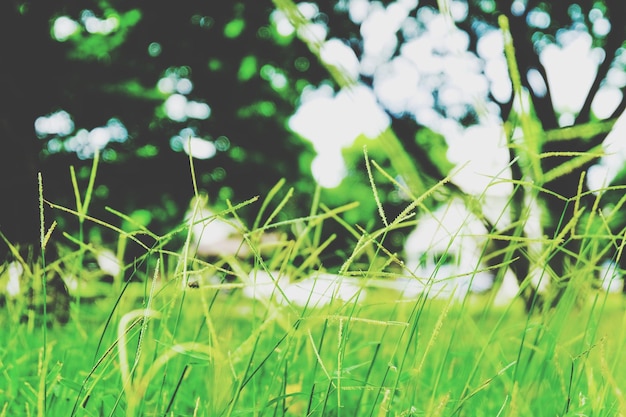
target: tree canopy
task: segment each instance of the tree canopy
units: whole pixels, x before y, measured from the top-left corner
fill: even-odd
[[[505,15],[519,73],[537,128],[543,132],[535,150],[544,154],[538,171],[552,173],[570,160],[567,171],[552,178],[542,177],[545,204],[553,220],[547,223],[548,236],[558,233],[560,219],[573,216],[573,205],[568,199],[579,193],[579,179],[599,158],[577,159],[572,156],[597,149],[626,105],[624,70],[625,17],[617,0],[551,2],[478,0],[369,2],[364,0],[300,2],[295,5],[288,1],[219,3],[191,1],[177,4],[148,2],[96,1],[27,2],[12,0],[0,4],[2,47],[0,137],[4,149],[0,152],[1,186],[0,231],[12,242],[35,242],[39,233],[36,173],[42,172],[45,198],[71,208],[74,198],[68,166],[75,166],[81,184],[86,183],[96,148],[101,157],[92,215],[118,222],[104,207],[108,206],[127,214],[147,209],[151,228],[161,233],[179,222],[193,193],[188,152],[192,155],[199,186],[208,192],[212,202],[239,201],[266,193],[282,177],[299,193],[289,209],[294,215],[306,213],[316,185],[312,165],[321,152],[304,132],[294,131],[293,116],[314,92],[337,100],[345,81],[368,88],[366,96],[351,96],[380,108],[425,184],[433,184],[448,174],[457,161],[450,161],[450,132],[479,126],[484,118],[494,117],[512,132],[525,123],[516,106],[516,81],[495,77],[512,64],[505,59],[502,23]],[[360,200],[364,206],[348,218],[370,227],[376,212],[363,163],[362,147],[365,143],[382,166],[399,175],[388,147],[367,140],[368,113],[351,121],[362,125],[341,150],[348,174],[338,186],[324,189],[321,195],[329,204]],[[555,96],[556,76],[547,65],[549,56],[559,56],[580,35],[591,55],[592,73],[589,86],[581,85],[580,106]],[[381,198],[391,213],[401,211],[404,202],[396,187],[388,183]],[[570,127],[606,120],[608,126],[584,135]],[[513,162],[513,179],[522,179],[529,167]],[[598,102],[615,96],[611,109],[599,111]],[[331,51],[345,48],[350,52],[334,63]],[[552,152],[570,151],[570,156],[548,157]],[[326,131],[342,130],[341,120]]]

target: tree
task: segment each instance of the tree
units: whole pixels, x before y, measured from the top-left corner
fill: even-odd
[[[187,152],[205,151],[193,159],[200,187],[209,192],[212,202],[239,201],[264,193],[282,177],[299,190],[289,214],[306,214],[314,185],[309,167],[315,155],[313,146],[287,127],[305,91],[327,84],[337,91],[353,81],[372,88],[376,102],[392,122],[380,149],[389,159],[380,163],[417,190],[426,189],[449,173],[451,165],[445,158],[447,130],[430,122],[451,122],[462,130],[479,124],[484,108],[504,122],[512,136],[525,119],[515,104],[523,90],[532,106],[527,109],[538,122],[524,130],[524,137],[535,142],[533,168],[512,148],[513,178],[535,186],[516,188],[514,212],[520,210],[529,193],[538,193],[547,209],[546,235],[557,236],[574,216],[573,197],[577,195],[580,176],[597,160],[592,153],[608,134],[613,119],[625,110],[624,85],[617,85],[623,96],[610,115],[596,115],[593,104],[614,71],[623,72],[624,19],[617,0],[552,3],[537,1],[424,1],[370,2],[325,0],[318,3],[275,1],[278,11],[268,2],[235,2],[225,7],[193,2],[179,4],[65,1],[54,5],[13,1],[2,3],[3,64],[0,75],[3,88],[0,134],[6,151],[1,153],[2,196],[12,196],[0,209],[0,230],[11,242],[36,242],[39,234],[36,173],[42,172],[45,198],[70,208],[75,203],[67,166],[76,165],[81,186],[87,181],[96,142],[102,157],[92,214],[114,224],[121,220],[102,208],[108,205],[126,214],[148,208],[148,226],[157,233],[169,231],[179,220],[192,193]],[[559,108],[540,53],[546,48],[561,45],[568,30],[583,32],[604,55],[581,109]],[[452,52],[471,63],[475,77],[465,86],[454,85],[454,65],[417,74],[427,93],[410,85],[398,85],[394,73],[427,64],[427,58],[407,62],[402,48],[423,48],[422,38],[447,39],[452,43],[428,46],[428,56],[437,58]],[[501,16],[506,16],[515,52],[507,64],[517,63],[521,84],[496,85],[485,81],[489,59],[507,67],[502,50],[491,51],[483,40],[501,31]],[[549,261],[551,277],[567,277],[571,253],[577,253],[580,240],[570,238]],[[327,38],[353,52],[350,69],[318,59]],[[325,200],[362,199],[368,188],[346,185],[322,191]],[[33,123],[43,116],[70,117],[70,130],[33,132]],[[400,211],[404,203],[389,183],[380,195],[391,213]],[[526,277],[529,264],[524,245],[516,247],[518,277]],[[349,216],[365,224],[376,213],[372,204]],[[469,99],[449,100],[461,88],[471,87],[481,106]],[[375,23],[364,18],[375,13],[382,20],[386,36],[372,36]],[[119,136],[92,142],[98,128],[117,129]],[[367,184],[363,166],[353,163],[352,185],[359,176]],[[399,107],[387,93],[400,93],[405,103]],[[55,214],[70,229],[75,217]],[[594,209],[593,193],[580,203]],[[417,114],[406,105],[418,105],[427,111]],[[620,205],[614,193],[605,198]],[[390,245],[400,247],[401,239],[392,239]],[[252,206],[241,215],[254,216]],[[457,186],[449,192],[463,193]],[[445,31],[433,35],[432,28]]]
[[[37,173],[42,172],[45,199],[67,207],[75,207],[68,167],[74,165],[83,193],[96,147],[102,153],[91,215],[118,225],[121,220],[104,209],[107,205],[128,215],[142,208],[151,212],[150,229],[163,234],[180,222],[193,192],[188,155],[184,151],[191,136],[208,154],[194,160],[199,188],[209,192],[212,202],[224,205],[225,198],[238,202],[265,192],[283,177],[300,188],[302,195],[295,208],[307,206],[305,197],[314,185],[304,177],[310,153],[309,146],[283,127],[307,78],[315,81],[323,73],[320,67],[303,56],[303,46],[283,47],[290,40],[279,35],[270,23],[271,3],[239,2],[217,7],[208,3],[188,2],[178,5],[145,3],[133,5],[122,2],[85,2],[67,1],[57,5],[8,1],[1,5],[3,60],[0,76],[3,88],[0,138],[3,146],[1,157],[3,203],[0,208],[0,229],[10,242],[27,245],[39,241]],[[60,116],[71,126],[65,131],[34,131],[34,122],[41,119],[44,126]],[[76,230],[76,219],[57,212],[53,214],[70,230]],[[100,136],[100,146],[94,137],[112,126],[123,132],[116,138]],[[192,114],[180,113],[181,104],[191,108]],[[248,215],[254,215],[254,208],[248,208]]]
[[[394,129],[401,125],[403,146],[416,158],[419,170],[427,178],[442,179],[441,164],[435,165],[427,147],[406,130],[406,114],[415,118],[413,132],[432,127],[420,121],[420,116],[407,107],[398,107],[385,98],[385,93],[377,90],[377,83],[405,59],[405,50],[415,39],[423,36],[434,14],[448,20],[448,29],[439,29],[440,36],[460,33],[458,28],[468,36],[467,49],[477,57],[499,52],[480,50],[481,40],[491,33],[502,30],[512,38],[512,42],[505,37],[505,49],[509,46],[508,64],[513,80],[512,91],[507,94],[497,93],[492,87],[485,100],[499,107],[499,115],[512,136],[516,126],[521,126],[526,144],[521,153],[519,144],[511,148],[513,179],[533,186],[517,187],[513,197],[513,218],[520,215],[530,193],[540,199],[547,212],[544,230],[547,236],[556,240],[565,239],[564,244],[555,247],[544,273],[558,286],[555,301],[559,296],[577,263],[585,262],[578,254],[588,254],[573,231],[586,227],[579,221],[580,212],[575,212],[575,204],[581,205],[591,217],[599,217],[598,207],[603,208],[604,203],[596,204],[596,195],[582,179],[589,168],[598,162],[600,147],[616,119],[626,107],[625,83],[612,83],[608,72],[623,72],[624,19],[616,2],[568,2],[556,4],[537,1],[499,3],[487,1],[440,3],[431,2],[396,2],[370,5],[358,2],[340,3],[339,8],[350,13],[350,18],[339,24],[335,14],[330,36],[342,38],[351,46],[362,65],[368,58],[368,41],[364,36],[373,24],[366,18],[375,15],[379,22],[390,26],[389,33],[378,33],[377,45],[387,41],[387,50],[374,58],[373,68],[361,69],[357,82],[370,85],[393,120]],[[541,58],[543,50],[566,45],[570,36],[585,35],[603,58],[598,60],[594,78],[579,109],[574,103],[564,107],[554,101],[551,79]],[[442,83],[435,80],[433,93],[435,97],[433,109],[444,118],[454,118],[462,127],[477,124],[479,113],[477,107],[462,103],[460,108],[452,109],[444,101]],[[613,91],[620,90],[621,97],[609,114],[599,114],[592,104],[601,100],[602,87],[612,87]],[[518,242],[512,259],[520,258],[511,265],[521,281],[529,274],[528,248]],[[613,253],[619,253],[619,237],[624,225],[617,220],[611,220],[612,230],[607,232],[616,237]],[[320,3],[322,12],[330,17],[337,5],[333,2]],[[417,16],[417,26],[406,25],[402,19],[409,14]],[[606,200],[616,204],[614,212],[624,203],[607,192]],[[515,105],[525,95],[531,106],[523,110]],[[529,309],[535,301],[536,294],[531,290],[526,296]],[[291,8],[290,1],[275,1],[284,10]],[[323,40],[310,47],[314,53],[323,48]],[[344,72],[349,73],[350,64],[344,64]],[[622,179],[618,174],[613,181],[617,183]],[[340,87],[344,81],[340,79],[336,82]],[[291,21],[298,25],[298,16]],[[497,240],[500,246],[509,245]],[[585,86],[571,86],[579,90]],[[504,233],[519,233],[513,230]]]

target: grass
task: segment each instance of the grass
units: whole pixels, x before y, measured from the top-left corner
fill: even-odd
[[[531,264],[543,264],[570,239],[581,241],[576,254],[557,304],[527,312],[522,298],[496,307],[490,293],[446,298],[429,297],[424,294],[407,297],[392,285],[396,276],[407,273],[400,259],[384,247],[388,231],[415,227],[414,211],[423,208],[425,199],[447,183],[447,177],[419,198],[413,198],[395,220],[388,217],[371,174],[374,168],[392,183],[396,180],[373,161],[365,160],[382,227],[369,232],[342,220],[341,213],[357,207],[356,203],[329,209],[315,195],[309,216],[287,220],[281,211],[295,195],[293,188],[283,193],[283,180],[263,199],[253,198],[200,221],[193,217],[168,235],[158,236],[131,217],[110,209],[127,226],[119,227],[89,216],[87,210],[98,161],[96,157],[84,198],[75,181],[76,210],[45,201],[42,185],[40,199],[62,215],[76,216],[81,227],[77,237],[56,229],[41,216],[41,257],[23,257],[21,250],[5,240],[22,269],[23,291],[17,296],[3,296],[0,323],[0,416],[480,416],[626,416],[624,356],[626,341],[625,301],[621,295],[607,293],[594,283],[599,264],[615,250],[614,259],[619,260],[624,240],[607,226],[613,217],[597,218],[580,210],[554,239],[546,238]],[[331,303],[318,305],[320,286],[310,289],[310,298],[296,303],[281,275],[303,283],[325,272],[321,258],[334,237],[322,238],[324,222],[339,222],[353,238],[354,246],[338,272],[347,279],[356,277],[361,291],[344,298],[332,288]],[[194,256],[192,225],[225,217],[240,230],[251,257],[224,256],[207,261]],[[99,251],[84,237],[86,223],[110,229],[119,235],[115,254],[121,268],[104,284],[102,271],[85,267],[94,263]],[[251,230],[236,215],[241,207],[259,203],[260,208]],[[288,230],[268,254],[260,248],[261,233]],[[263,297],[251,298],[243,295],[261,275],[271,277]],[[131,264],[122,263],[128,241],[144,247],[145,255]],[[12,267],[0,265],[0,282],[5,288]],[[505,251],[513,251],[525,237],[513,234]],[[196,186],[194,211],[203,200]],[[51,256],[50,245],[58,245],[57,256]],[[69,285],[71,298],[62,290]],[[175,239],[183,243],[172,250]],[[139,237],[151,239],[151,247]]]
[[[258,202],[255,198],[229,208],[208,220],[229,216],[242,233],[253,255],[245,260],[230,255],[209,261],[194,258],[190,223],[162,237],[153,233],[131,216],[109,209],[125,227],[107,224],[88,215],[98,164],[97,155],[84,197],[72,171],[76,208],[69,208],[46,202],[59,213],[76,217],[80,226],[76,237],[47,225],[41,209],[41,258],[23,258],[18,249],[5,239],[23,270],[25,288],[18,297],[4,297],[0,317],[0,416],[447,416],[626,416],[626,372],[621,364],[626,360],[626,311],[622,295],[610,294],[593,284],[598,266],[613,250],[618,261],[625,241],[608,227],[616,213],[600,218],[578,209],[580,195],[571,201],[577,207],[575,218],[565,220],[558,236],[540,242],[541,252],[529,255],[531,266],[542,266],[570,240],[579,240],[580,253],[569,254],[576,261],[561,284],[564,289],[555,305],[526,311],[524,301],[519,298],[504,306],[494,306],[490,293],[462,298],[407,297],[389,285],[397,275],[405,272],[399,259],[384,246],[389,231],[415,227],[414,211],[426,207],[426,200],[443,189],[448,177],[429,190],[391,129],[378,138],[389,154],[394,168],[409,185],[404,186],[366,156],[366,166],[382,227],[370,232],[342,221],[341,214],[357,204],[328,209],[315,195],[309,216],[285,220],[281,212],[295,192],[291,189],[276,203],[285,182],[279,182],[260,203],[259,213],[250,230],[236,216],[241,207]],[[354,248],[338,273],[359,278],[362,296],[344,299],[334,292],[331,303],[316,307],[314,288],[307,303],[296,303],[288,297],[288,287],[277,277],[285,275],[297,281],[324,272],[320,258],[335,237],[321,238],[323,224],[338,221],[354,239]],[[511,181],[533,200],[545,192],[540,185],[580,166],[597,154],[579,154],[553,172],[541,173],[540,154],[534,141],[555,132],[537,132],[527,108],[519,113],[523,136],[522,144],[512,145],[527,171],[523,180]],[[102,272],[84,268],[97,257],[97,250],[84,236],[87,223],[112,230],[119,236],[115,253],[121,267],[108,284],[101,284]],[[373,179],[374,169],[411,198],[404,212],[389,220]],[[508,239],[503,264],[510,262],[523,242],[524,215],[510,235],[489,235],[493,239]],[[265,296],[252,300],[243,293],[262,272],[276,279]],[[259,234],[277,229],[290,231],[268,256],[259,247]],[[122,262],[129,241],[145,248],[145,256],[130,265]],[[290,1],[275,1],[297,27],[306,23]],[[507,55],[513,84],[519,100],[522,92],[509,38]],[[340,87],[351,84],[339,68],[328,68]],[[0,283],[5,287],[10,269],[9,264],[0,266]],[[62,297],[63,284],[72,285],[72,299]],[[59,244],[58,257],[47,255],[51,244]],[[312,54],[319,55],[320,43],[308,42]],[[191,165],[196,202],[201,200]],[[465,195],[468,204],[480,211],[478,202]],[[521,201],[513,201],[512,207],[522,214]],[[169,244],[182,235],[180,248]],[[508,23],[502,18],[500,24],[506,35]]]
[[[34,309],[25,297],[7,298],[0,315],[0,416],[464,416],[610,416],[626,414],[626,404],[621,394],[626,386],[626,373],[621,366],[626,339],[626,319],[622,297],[593,287],[584,267],[571,280],[557,306],[527,314],[521,299],[499,308],[490,303],[490,294],[444,299],[419,295],[409,299],[388,285],[399,264],[394,255],[384,251],[385,230],[414,224],[409,214],[394,221],[383,220],[384,228],[368,234],[351,228],[356,240],[354,253],[342,268],[343,275],[359,275],[364,295],[344,301],[336,295],[330,303],[317,308],[313,299],[303,305],[281,301],[287,290],[278,280],[266,297],[252,299],[243,295],[243,288],[251,284],[251,270],[304,275],[320,268],[320,229],[325,221],[336,221],[341,210],[315,206],[309,217],[277,223],[271,221],[293,192],[276,204],[271,201],[278,193],[281,183],[261,205],[256,229],[245,234],[255,256],[249,260],[227,257],[208,262],[194,258],[188,233],[183,249],[173,252],[158,244],[147,251],[141,262],[126,266],[113,283],[90,295],[85,288],[72,295],[67,325],[54,321],[59,308]],[[89,244],[72,239],[78,249],[62,252],[60,259],[22,259],[33,288],[41,292],[55,276],[75,275],[76,258],[86,261],[95,253]],[[278,225],[298,225],[300,234],[285,240],[267,257],[254,248],[257,231],[271,229]],[[157,242],[168,242],[173,236],[156,237]],[[133,240],[133,233],[125,233],[124,238]],[[262,211],[275,207],[268,216]],[[190,230],[183,226],[177,234]]]
[[[518,305],[508,309],[486,309],[478,299],[462,304],[433,299],[401,300],[382,290],[370,293],[360,304],[334,302],[321,309],[280,307],[243,298],[239,292],[207,287],[186,290],[168,283],[150,295],[123,297],[119,304],[113,296],[82,306],[80,319],[48,329],[47,344],[43,346],[43,328],[18,325],[3,310],[0,358],[0,400],[3,415],[149,416],[324,415],[364,416],[401,415],[451,416],[456,415],[492,416],[497,415],[622,415],[626,409],[621,395],[626,377],[622,366],[626,325],[622,300],[598,293],[590,304],[578,308],[565,297],[554,310],[528,317]],[[48,398],[41,399],[45,385]]]

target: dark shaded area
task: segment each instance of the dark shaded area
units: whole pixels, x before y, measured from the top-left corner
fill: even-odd
[[[43,169],[39,157],[40,145],[35,136],[33,124],[36,117],[45,114],[62,102],[63,92],[58,90],[58,86],[63,84],[64,72],[58,71],[54,63],[58,61],[59,46],[49,38],[48,19],[53,10],[51,6],[42,5],[41,12],[28,17],[19,12],[21,2],[8,1],[0,3],[0,53],[3,63],[0,67],[0,129],[0,191],[0,229],[11,242],[33,243],[39,240],[39,229],[37,173]],[[2,243],[2,252],[6,250]]]
[[[127,27],[125,38],[118,47],[113,44],[111,35],[103,36],[101,44],[90,44],[87,35],[61,43],[50,38],[51,24],[58,15],[66,15],[78,21],[83,10],[90,9],[97,15],[105,14],[97,2],[66,1],[61,5],[7,1],[0,5],[1,50],[0,83],[2,89],[0,121],[0,197],[0,230],[14,245],[32,246],[39,240],[37,173],[42,173],[45,199],[75,210],[69,167],[75,165],[81,191],[85,191],[92,160],[78,160],[73,153],[50,153],[45,151],[48,138],[38,139],[33,128],[35,119],[62,109],[71,115],[78,130],[103,126],[112,117],[118,118],[129,131],[129,141],[108,145],[116,153],[114,158],[103,156],[96,181],[100,187],[91,204],[90,215],[120,225],[120,220],[104,210],[107,205],[127,215],[140,208],[162,213],[148,226],[156,233],[166,233],[180,221],[193,193],[188,156],[170,150],[169,139],[184,127],[193,127],[201,137],[226,143],[213,159],[194,161],[199,188],[209,192],[214,201],[224,196],[236,202],[264,194],[281,178],[297,186],[301,193],[298,202],[304,208],[313,185],[302,173],[300,159],[310,153],[308,146],[285,129],[286,118],[291,114],[303,83],[296,85],[300,76],[312,81],[323,79],[327,74],[313,61],[302,72],[293,66],[297,58],[308,55],[306,48],[296,41],[288,49],[276,43],[268,26],[271,4],[262,2],[231,3],[217,7],[205,2],[165,3],[111,3],[122,17],[136,8],[142,15],[135,26]],[[161,107],[166,97],[156,90],[156,84],[168,69],[183,68],[194,85],[188,99],[209,103],[213,114],[206,120],[189,120],[185,123],[172,122],[164,115]],[[262,75],[265,64],[291,72],[284,89],[277,92]],[[256,66],[246,80],[238,76],[243,57],[253,57]],[[245,24],[238,36],[226,37],[225,27],[238,18]],[[73,216],[55,212],[66,230],[76,229],[78,222]],[[148,54],[148,46],[154,42],[160,43],[162,53],[153,57]],[[253,216],[258,207],[243,209],[241,216]],[[155,148],[148,157],[140,152],[147,144]],[[173,202],[176,209],[162,212],[166,202]]]

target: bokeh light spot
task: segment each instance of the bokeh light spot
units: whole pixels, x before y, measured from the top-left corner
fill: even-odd
[[[74,34],[79,31],[79,25],[77,22],[66,16],[59,16],[54,22],[52,30],[53,36],[57,41],[61,42],[65,41]]]
[[[241,81],[248,81],[256,74],[258,69],[257,64],[257,58],[253,55],[248,55],[242,59],[240,65],[238,73],[238,79]]]
[[[191,156],[198,159],[209,159],[216,155],[216,149],[213,143],[207,140],[195,137],[191,137],[183,143],[183,148],[186,153]]]
[[[156,156],[158,153],[158,149],[159,148],[154,145],[149,144],[144,146],[143,146],[136,151],[136,155],[141,158],[150,158]]]
[[[156,57],[160,55],[162,51],[162,49],[161,45],[157,42],[153,42],[149,44],[148,49],[148,54],[152,57]]]
[[[42,138],[48,135],[55,135],[66,136],[72,133],[74,129],[74,123],[70,115],[66,111],[62,110],[46,116],[38,117],[35,121],[35,130],[38,136]]]
[[[225,136],[219,136],[215,141],[215,146],[217,150],[223,152],[223,151],[227,151],[230,147],[230,140]]]
[[[212,180],[217,182],[222,181],[226,178],[226,172],[224,168],[220,167],[218,167],[212,171],[211,176]]]
[[[190,93],[193,89],[193,83],[187,78],[180,78],[176,83],[176,91],[181,94],[185,95]]]
[[[245,27],[245,20],[240,18],[236,18],[227,23],[224,29],[224,35],[228,38],[235,38],[241,35]]]

